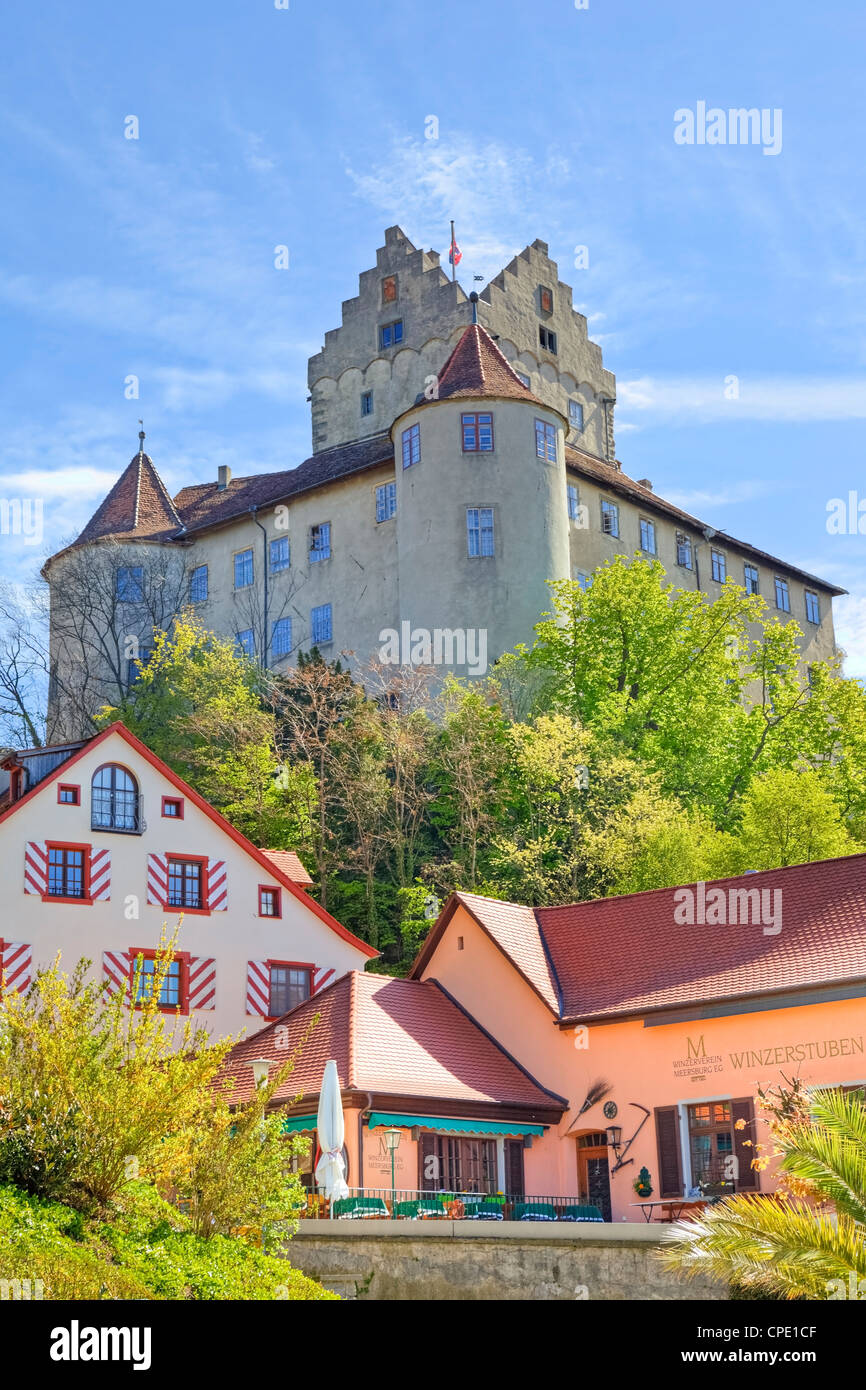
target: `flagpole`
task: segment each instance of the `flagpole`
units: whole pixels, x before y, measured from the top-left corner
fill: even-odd
[[[454,220],[451,220],[451,242],[450,257],[452,265],[452,282],[456,281],[456,267],[454,255],[455,239]]]

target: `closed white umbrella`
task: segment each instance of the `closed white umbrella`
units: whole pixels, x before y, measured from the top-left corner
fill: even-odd
[[[320,1095],[317,1118],[318,1139],[321,1155],[315,1170],[315,1179],[320,1190],[332,1201],[349,1196],[349,1190],[345,1180],[345,1167],[342,1154],[344,1142],[344,1121],[339,1080],[336,1061],[330,1060],[326,1063]]]

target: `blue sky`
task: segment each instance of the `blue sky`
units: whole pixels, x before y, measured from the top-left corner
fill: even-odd
[[[866,491],[866,187],[859,136],[866,126],[866,9],[856,0],[763,0],[697,7],[693,1],[537,0],[534,5],[379,0],[375,6],[320,0],[269,0],[67,4],[12,1],[0,57],[0,497],[44,498],[44,543],[1,535],[5,576],[21,580],[80,528],[134,452],[143,415],[149,451],[171,490],[214,476],[220,462],[243,474],[293,466],[311,452],[305,369],[393,222],[417,244],[446,252],[449,218],[456,218],[463,284],[492,275],[535,236],[545,239],[618,380],[617,449],[625,469],[710,522],[851,590],[836,611],[849,674],[866,675],[866,536],[827,534],[827,501]],[[698,105],[782,110],[782,150],[774,156],[753,145],[677,145],[674,112]],[[274,246],[289,246],[290,269],[274,269]],[[129,374],[140,378],[140,399],[124,399]],[[439,118],[439,141],[425,139],[426,116]],[[577,245],[589,247],[589,268],[573,268]],[[739,400],[725,399],[726,377],[739,378]],[[139,139],[124,138],[126,117],[138,117]]]

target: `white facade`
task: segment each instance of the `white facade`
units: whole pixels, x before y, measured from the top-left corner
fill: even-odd
[[[4,887],[0,929],[5,989],[26,990],[36,969],[50,964],[58,953],[67,972],[84,956],[91,960],[90,977],[103,979],[109,991],[130,988],[135,955],[156,950],[165,924],[170,932],[179,927],[176,971],[167,1012],[193,1013],[216,1036],[257,1031],[268,1018],[284,1013],[287,997],[293,1004],[349,970],[359,970],[375,952],[338,923],[120,725],[114,725],[75,753],[0,815],[0,873]],[[132,796],[93,790],[99,770],[113,768],[134,779]],[[110,771],[98,781],[112,782]]]

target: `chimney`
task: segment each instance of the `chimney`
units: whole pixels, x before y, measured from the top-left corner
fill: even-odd
[[[641,479],[637,480],[637,484],[642,487],[651,492],[653,491],[653,486],[651,481],[645,477]]]
[[[231,480],[231,468],[225,465],[218,466],[218,489],[222,491],[227,489]]]

